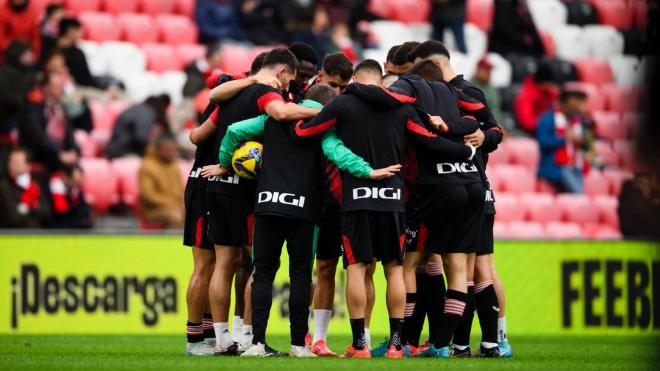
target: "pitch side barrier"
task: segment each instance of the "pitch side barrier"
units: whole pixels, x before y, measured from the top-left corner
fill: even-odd
[[[192,268],[190,249],[181,245],[181,237],[177,235],[28,235],[0,235],[0,334],[180,334],[184,334],[186,315],[185,292]],[[496,264],[506,288],[508,331],[511,335],[524,334],[660,334],[660,245],[649,242],[615,241],[497,241]],[[274,288],[274,300],[268,329],[269,333],[285,334],[289,332],[287,301],[289,292],[287,258],[284,252]],[[334,318],[329,331],[339,334],[350,334],[344,298],[345,275],[341,268],[337,275]],[[372,322],[372,332],[388,328],[384,296],[385,281],[380,267],[376,273],[377,301]]]

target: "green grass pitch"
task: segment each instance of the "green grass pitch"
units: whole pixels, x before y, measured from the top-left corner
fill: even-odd
[[[273,358],[265,359],[246,359],[238,357],[188,357],[183,354],[186,339],[182,336],[0,336],[0,370],[177,370],[188,369],[197,371],[208,370],[322,370],[416,370],[563,370],[568,369],[576,371],[597,370],[659,370],[659,351],[660,337],[640,336],[516,336],[511,338],[514,354],[514,359],[455,359],[451,360],[427,359],[390,360],[384,359],[357,360],[332,358],[314,359]],[[288,338],[284,336],[269,336],[269,344],[277,349],[288,351]],[[329,344],[336,351],[342,350],[351,340],[344,336],[329,337]],[[374,344],[381,337],[373,337]],[[478,344],[477,338],[472,343]]]

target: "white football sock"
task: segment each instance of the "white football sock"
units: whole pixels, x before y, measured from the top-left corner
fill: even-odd
[[[369,328],[366,328],[365,326],[364,333],[364,338],[365,344],[370,350],[371,348],[371,340]]]
[[[504,317],[498,318],[498,342],[500,342],[506,340],[506,316],[502,316]]]
[[[253,329],[252,325],[243,324],[242,327],[242,334],[244,335],[248,334],[252,334]]]
[[[333,311],[331,310],[320,309],[316,310],[317,309],[313,310],[314,322],[314,328],[312,344],[316,343],[318,340],[322,340],[326,341],[329,324]]]
[[[220,346],[221,348],[226,349],[233,345],[233,342],[229,331],[229,327],[227,321],[222,323],[213,323],[214,328],[216,337],[216,345]]]
[[[481,346],[482,346],[487,349],[489,349],[497,347],[498,345],[497,343],[485,342],[481,342]]]
[[[232,332],[240,332],[242,328],[243,322],[242,318],[239,316],[236,315],[233,317]]]
[[[243,344],[250,344],[252,343],[253,335],[253,330],[252,325],[247,325],[243,324],[241,334],[241,339],[240,343]]]
[[[467,347],[468,349],[468,345],[461,345],[453,344],[453,346],[454,348],[459,350],[461,351],[466,349]]]
[[[308,314],[308,329],[307,333],[310,334],[311,334],[311,325],[313,316],[313,312],[314,312],[310,306]]]

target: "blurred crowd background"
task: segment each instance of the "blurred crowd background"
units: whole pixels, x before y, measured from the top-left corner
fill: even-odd
[[[234,74],[249,70],[253,57],[270,48],[299,41],[312,45],[320,55],[341,51],[354,63],[369,57],[396,67],[406,65],[405,53],[392,53],[392,47],[409,41],[442,40],[451,48],[453,67],[483,89],[498,121],[507,131],[506,140],[492,156],[488,174],[497,197],[497,238],[610,238],[657,235],[653,221],[660,220],[660,194],[656,177],[637,160],[634,141],[639,135],[640,106],[644,103],[644,66],[658,54],[658,0],[196,0],[0,0],[0,216],[0,228],[51,228],[146,229],[181,228],[183,217],[183,188],[195,149],[187,138],[209,100],[205,79],[216,70]]]

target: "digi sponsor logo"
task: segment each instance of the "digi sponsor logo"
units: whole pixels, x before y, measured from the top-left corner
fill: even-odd
[[[585,327],[623,328],[624,327],[641,329],[660,328],[660,262],[611,260],[586,260],[582,261],[564,261],[561,266],[563,328],[570,328],[575,321],[581,321]],[[571,311],[575,305],[579,306],[582,315],[575,319]]]
[[[209,183],[210,182],[218,182],[232,184],[239,184],[240,178],[238,175],[234,174],[223,174],[225,175],[217,176],[212,176],[208,178]]]
[[[485,193],[485,201],[488,202],[494,202],[493,194],[491,189],[487,189]]]
[[[189,174],[189,178],[195,178],[195,179],[200,177],[202,169],[203,168],[199,167],[196,169],[192,169]]]
[[[367,187],[361,187],[352,189],[353,200],[364,199],[373,199],[396,200],[401,200],[401,189],[389,188]]]
[[[437,163],[437,169],[438,173],[442,175],[446,174],[463,173],[470,173],[477,172],[477,169],[475,165],[470,163],[464,162],[456,162],[454,163]]]
[[[38,314],[42,311],[49,314],[56,314],[61,312],[72,313],[83,311],[87,313],[128,313],[136,308],[131,308],[130,304],[134,296],[141,298],[143,309],[141,319],[144,325],[149,327],[157,325],[161,314],[177,312],[177,283],[173,277],[166,277],[162,278],[150,276],[143,279],[133,276],[118,276],[110,275],[103,277],[88,275],[83,277],[71,275],[60,277],[42,275],[39,267],[33,264],[22,264],[20,270],[20,277],[11,277],[12,296],[11,327],[17,330],[19,326],[19,319]]]
[[[303,208],[305,203],[305,196],[297,196],[291,193],[284,193],[264,191],[258,194],[258,203],[264,203],[269,202],[276,203],[298,207]]]

